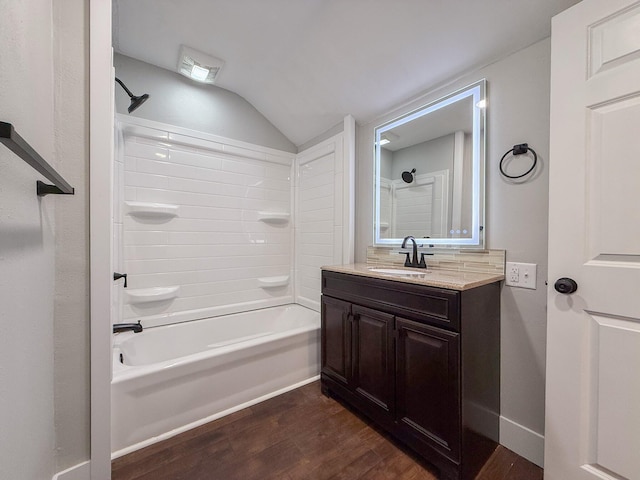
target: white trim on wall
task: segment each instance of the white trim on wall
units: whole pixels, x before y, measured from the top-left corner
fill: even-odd
[[[356,145],[355,133],[356,129],[355,118],[351,115],[347,115],[344,119],[343,146],[343,238],[342,264],[349,264],[354,263],[355,247],[355,167]]]
[[[174,143],[211,150],[253,159],[288,165],[292,163],[295,157],[293,153],[262,146],[209,133],[155,121],[121,114],[117,114],[115,119],[122,124],[123,132],[127,135],[137,136],[170,141]]]
[[[500,416],[500,443],[514,452],[535,464],[543,468],[544,464],[544,436],[514,421],[503,416]]]
[[[52,480],[87,480],[91,478],[91,462],[89,461],[84,462],[69,468],[63,471],[59,472],[52,477]]]
[[[451,172],[453,179],[452,191],[453,189],[451,211],[452,211],[450,228],[454,230],[458,230],[462,228],[462,213],[463,209],[462,204],[463,190],[465,143],[465,135],[463,131],[456,131],[454,134],[453,171]]]
[[[91,407],[90,420],[91,424],[90,479],[103,480],[111,477],[110,439],[111,325],[110,313],[113,270],[111,268],[112,214],[112,180],[113,164],[114,74],[112,58],[111,36],[112,0],[100,2],[91,2],[89,10],[90,60],[89,91],[89,154],[90,176],[89,180],[90,218],[90,286],[91,304],[90,308],[91,378]]]

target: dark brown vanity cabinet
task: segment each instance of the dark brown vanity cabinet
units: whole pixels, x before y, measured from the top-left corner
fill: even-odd
[[[393,399],[393,366],[392,351],[394,316],[389,314],[356,305],[324,295],[322,299],[322,369],[323,373],[342,385],[348,386],[361,400],[369,403],[370,408],[390,412]]]
[[[323,270],[322,323],[322,357],[321,382],[324,393],[341,399],[366,415],[440,469],[442,479],[473,478],[496,444],[498,437],[499,402],[499,283],[494,283],[463,291],[458,291]]]
[[[398,336],[396,348],[396,385],[397,407],[396,416],[399,426],[407,437],[416,437],[444,455],[454,460],[459,459],[459,434],[460,430],[459,401],[460,396],[459,385],[459,334],[441,329],[399,318],[396,321]]]
[[[329,297],[322,297],[322,311],[321,344],[322,372],[337,382],[346,386],[350,384],[351,378],[351,339],[352,335],[351,320],[351,305],[346,302]]]

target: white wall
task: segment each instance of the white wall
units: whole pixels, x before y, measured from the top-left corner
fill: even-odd
[[[376,126],[456,89],[486,77],[488,83],[486,195],[486,248],[506,249],[508,261],[538,263],[537,290],[529,290],[505,287],[502,291],[501,409],[505,427],[501,439],[505,445],[541,463],[544,411],[546,304],[547,246],[549,110],[550,40],[546,39],[495,63],[451,81],[447,86],[426,93],[402,107],[358,128],[358,141],[356,199],[356,261],[365,261],[366,247],[372,243],[373,205],[373,131]],[[526,142],[538,153],[539,165],[534,176],[523,183],[516,184],[501,177],[497,166],[501,156],[515,144]]]
[[[41,178],[34,170],[4,147],[0,146],[0,269],[0,381],[3,390],[0,396],[0,478],[30,480],[49,478],[56,472],[87,460],[89,455],[89,345],[87,237],[86,218],[87,111],[86,18],[88,1],[41,1],[32,2],[1,2],[0,39],[5,47],[0,55],[0,89],[1,120],[13,123],[17,131],[49,162],[55,166],[76,191],[74,196],[50,196],[39,198],[35,195],[35,181]]]
[[[5,147],[0,145],[0,269],[0,395],[0,478],[30,480],[50,478],[56,469],[54,414],[54,351],[55,221],[57,198],[52,196],[39,199],[35,193],[35,181],[41,178],[34,170]],[[56,11],[50,0],[29,2],[2,2],[2,15],[0,19],[0,41],[3,47],[0,57],[0,103],[3,112],[0,120],[13,123],[17,131],[46,159],[55,166],[57,139],[54,124],[54,80],[57,76],[57,67],[51,41],[54,31],[52,19]]]
[[[130,115],[138,117],[178,126],[289,152],[297,152],[295,145],[288,139],[248,102],[238,95],[230,91],[211,85],[200,84],[181,75],[117,53],[114,58],[115,74],[129,89],[135,95],[149,94],[150,98]],[[115,95],[117,112],[126,114],[130,101],[123,89],[117,84]]]
[[[90,344],[89,286],[88,191],[88,57],[88,1],[54,0],[54,51],[55,73],[54,114],[56,136],[55,149],[59,168],[64,177],[75,189],[75,196],[59,196],[56,201],[55,322],[54,334],[55,382],[55,411],[57,472],[88,460],[90,453]]]

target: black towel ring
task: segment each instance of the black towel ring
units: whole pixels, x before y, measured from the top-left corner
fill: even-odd
[[[516,145],[511,149],[506,152],[502,157],[499,165],[500,173],[507,178],[512,179],[516,179],[521,178],[527,175],[532,172],[535,167],[537,163],[537,154],[533,149],[529,147],[527,143]],[[504,171],[503,167],[503,163],[507,156],[511,153],[515,156],[523,154],[528,152],[529,150],[533,155],[533,162],[531,166],[527,171],[520,175],[514,176],[509,175]]]

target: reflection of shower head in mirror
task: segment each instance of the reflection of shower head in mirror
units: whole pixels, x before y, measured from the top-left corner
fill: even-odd
[[[414,167],[411,171],[412,172],[406,171],[402,172],[402,178],[404,182],[408,183],[412,183],[414,179],[414,178],[413,174],[417,171],[416,170]]]

